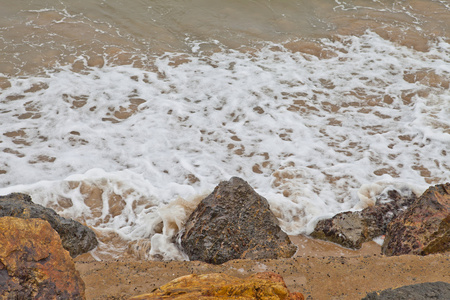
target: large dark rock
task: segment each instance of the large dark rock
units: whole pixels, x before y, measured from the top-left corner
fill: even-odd
[[[405,286],[394,289],[389,289],[381,291],[369,293],[368,295],[361,300],[446,300],[450,299],[450,283],[440,282],[430,282],[426,283],[423,283]]]
[[[198,260],[214,264],[220,264],[233,259],[271,259],[294,256],[297,248],[291,242],[287,234],[282,231],[269,207],[267,200],[255,192],[248,183],[236,176],[227,181],[221,182],[210,195],[203,199],[187,220],[184,228],[180,234],[182,248],[191,260]]]
[[[29,195],[18,193],[14,193],[4,196],[0,196],[0,217],[8,216],[27,219],[30,218],[39,218],[49,222],[53,229],[57,231],[61,238],[63,247],[68,250],[71,256],[74,257],[94,249],[98,244],[98,242],[94,232],[89,228],[73,220],[64,218],[60,216],[54,211],[52,209],[46,208],[38,204],[33,203]]]
[[[340,213],[329,219],[320,220],[311,234],[312,237],[333,242],[348,248],[356,249],[360,249],[363,243],[369,241],[378,236],[385,234],[388,225],[400,212],[404,210],[416,200],[415,194],[411,192],[403,196],[395,189],[382,194],[377,197],[375,205],[364,209],[361,211]]]
[[[387,255],[415,254],[422,255],[450,251],[450,183],[446,183],[431,187],[424,192],[412,205],[389,224],[385,240],[382,247],[382,252]]]
[[[63,249],[60,238],[56,232],[47,221],[39,219],[26,219],[10,217],[1,217],[0,222],[0,299],[71,299],[78,300],[85,299],[85,286],[68,252]]]

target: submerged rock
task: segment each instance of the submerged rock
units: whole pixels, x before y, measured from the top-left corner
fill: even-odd
[[[426,283],[423,283],[405,286],[394,289],[389,289],[381,291],[369,293],[369,294],[361,300],[428,300],[433,299],[440,300],[438,299],[445,300],[450,299],[450,283],[440,282],[430,282]]]
[[[386,194],[382,194],[377,200],[375,205],[364,209],[361,211],[340,213],[329,219],[322,220],[318,222],[314,230],[311,234],[312,237],[333,242],[348,248],[356,249],[360,249],[363,243],[371,240],[378,236],[385,234],[388,224],[402,211],[412,204],[416,199],[415,193],[411,193],[403,197],[397,190],[389,190]]]
[[[9,216],[28,219],[29,218],[37,218],[45,220],[49,222],[53,229],[57,231],[61,238],[62,244],[65,249],[69,251],[71,256],[74,257],[94,249],[98,244],[98,242],[94,232],[89,228],[76,221],[59,216],[55,211],[38,204],[33,203],[29,195],[18,193],[13,193],[5,196],[0,196],[0,217]]]
[[[189,256],[190,260],[197,260],[215,264],[220,264],[233,259],[261,259],[268,258],[272,259],[293,256],[296,251],[296,246],[292,244],[287,234],[281,230],[274,215],[271,211],[267,200],[255,192],[248,183],[236,176],[227,181],[221,182],[209,196],[202,200],[198,206],[189,217],[180,235],[181,245],[185,253]]]
[[[290,293],[283,279],[280,275],[269,272],[255,274],[245,279],[217,273],[199,275],[193,274],[178,278],[160,287],[154,292],[130,298],[130,300],[175,299],[181,300],[186,299],[255,299],[304,300],[302,293]]]
[[[382,252],[387,255],[415,254],[422,255],[450,251],[450,183],[433,186],[427,189],[412,205],[389,224],[385,240],[382,247]]]
[[[62,247],[60,237],[47,221],[39,219],[25,219],[10,217],[1,217],[0,222],[0,299],[85,299],[84,292],[85,286],[68,252]]]

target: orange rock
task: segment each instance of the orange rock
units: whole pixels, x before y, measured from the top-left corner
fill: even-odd
[[[223,274],[217,273],[197,275],[195,274],[180,277],[159,288],[152,293],[136,296],[129,299],[132,300],[138,300],[175,299],[179,300],[198,299],[204,300],[209,299],[225,299],[229,298],[242,300],[249,299],[274,300],[304,300],[302,293],[291,293],[289,292],[283,279],[280,275],[270,272],[265,272],[253,275],[247,278],[239,278]]]
[[[0,299],[85,299],[84,291],[85,287],[81,278],[68,251],[63,248],[58,233],[52,228],[48,222],[40,219],[25,219],[10,217],[1,217],[0,222]]]

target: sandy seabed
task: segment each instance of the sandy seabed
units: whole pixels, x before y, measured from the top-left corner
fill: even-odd
[[[292,242],[299,246],[295,257],[289,259],[267,260],[235,260],[219,265],[211,265],[201,262],[173,261],[169,262],[126,260],[95,261],[90,255],[86,254],[76,258],[76,267],[79,271],[86,285],[86,299],[126,299],[133,296],[151,292],[155,288],[160,286],[178,277],[194,273],[200,274],[217,272],[239,277],[245,277],[258,272],[270,271],[280,274],[284,279],[290,291],[303,293],[306,299],[361,299],[369,292],[418,283],[441,281],[450,283],[450,253],[422,256],[408,255],[389,257],[380,254],[380,246],[374,242],[365,243],[361,250],[355,251],[343,248],[332,243],[316,240],[301,236],[291,237]]]

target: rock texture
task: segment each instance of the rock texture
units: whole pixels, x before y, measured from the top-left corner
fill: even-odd
[[[255,192],[248,183],[236,176],[227,181],[221,182],[210,195],[204,198],[188,219],[181,233],[181,245],[185,253],[189,256],[190,260],[198,260],[214,264],[220,264],[233,259],[255,259],[291,257],[296,253],[296,247],[291,242],[287,234],[282,231],[269,207],[267,200]]]
[[[440,253],[450,251],[450,183],[446,183],[431,187],[424,192],[412,205],[389,224],[385,240],[382,247],[383,254],[390,255],[412,254],[425,255],[435,253]]]
[[[368,294],[361,300],[433,300],[431,299],[440,300],[445,300],[450,299],[450,283],[440,282],[429,282],[427,283],[423,283],[405,286],[399,288],[393,289],[389,289],[377,292],[373,292]]]
[[[333,242],[348,248],[356,249],[360,249],[363,243],[369,241],[378,236],[385,234],[387,229],[387,225],[402,211],[412,204],[416,199],[415,193],[411,193],[403,197],[397,190],[391,190],[377,198],[376,204],[361,211],[340,213],[329,219],[322,220],[318,222],[314,230],[311,234],[312,237]]]
[[[279,299],[292,300],[304,300],[302,293],[290,293],[287,288],[282,277],[277,274],[269,272],[263,273],[259,273],[244,279],[218,273],[198,275],[194,274],[189,275],[178,278],[162,286],[152,293],[133,297],[129,300],[174,299],[180,300],[187,299],[242,299],[240,300],[250,299],[275,300]]]
[[[46,208],[38,204],[33,203],[29,195],[18,193],[14,193],[4,196],[0,196],[0,217],[9,216],[28,219],[29,218],[37,218],[45,220],[49,222],[53,229],[57,231],[61,238],[63,247],[70,252],[70,256],[74,257],[94,249],[98,244],[98,242],[94,232],[89,228],[73,220],[61,217],[54,211],[52,209]]]
[[[60,237],[47,221],[36,219],[25,219],[9,217],[1,217],[0,222],[0,299],[84,299],[84,284],[68,252],[62,247]]]

